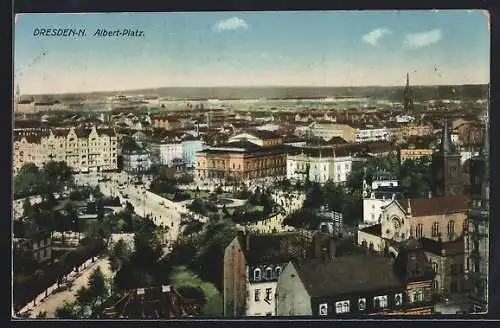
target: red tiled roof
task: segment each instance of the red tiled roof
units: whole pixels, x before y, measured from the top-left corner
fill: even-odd
[[[468,196],[447,196],[443,197],[422,198],[399,200],[397,201],[407,213],[410,205],[412,217],[416,217],[437,215],[454,213],[465,212],[468,208]]]

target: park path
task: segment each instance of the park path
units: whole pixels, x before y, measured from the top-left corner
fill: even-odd
[[[62,306],[63,302],[66,301],[69,303],[73,302],[76,298],[76,294],[79,289],[87,284],[90,274],[99,266],[106,277],[110,277],[113,273],[111,272],[110,267],[109,261],[107,258],[99,259],[91,265],[79,276],[74,280],[71,289],[70,289],[51,295],[38,305],[31,311],[30,317],[34,318],[41,312],[46,312],[46,318],[54,318],[56,309]]]

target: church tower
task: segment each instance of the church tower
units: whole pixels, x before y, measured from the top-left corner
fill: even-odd
[[[407,73],[406,78],[406,84],[404,90],[404,112],[407,114],[409,114],[413,112],[413,102],[410,85],[409,80],[409,73]]]
[[[433,189],[433,196],[458,196],[463,195],[463,181],[461,171],[461,155],[456,150],[451,140],[450,131],[448,125],[448,119],[446,116],[444,119],[441,138],[441,142],[439,151],[433,154],[432,161]]]

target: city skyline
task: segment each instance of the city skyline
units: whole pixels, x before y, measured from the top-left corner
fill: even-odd
[[[165,87],[211,87],[308,86],[313,87],[332,86],[400,86],[405,82],[406,72],[410,72],[410,83],[414,85],[489,84],[490,46],[488,24],[489,20],[484,11],[442,11],[312,12],[117,13],[101,14],[16,14],[14,56],[15,84],[19,84],[22,94],[67,93],[132,90]],[[54,37],[33,36],[36,28],[86,29],[86,36]],[[99,29],[123,29],[140,30],[145,33],[140,37],[104,37],[92,36]]]

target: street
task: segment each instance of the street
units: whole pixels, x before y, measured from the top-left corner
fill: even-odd
[[[89,267],[78,277],[74,280],[71,288],[66,290],[49,296],[41,303],[34,308],[31,312],[30,317],[34,318],[41,312],[46,312],[47,318],[54,318],[56,309],[62,305],[64,301],[69,302],[73,302],[76,298],[76,294],[79,289],[87,284],[90,274],[98,267],[100,267],[105,277],[111,277],[112,275],[110,268],[109,262],[107,258],[103,258],[98,260]]]

